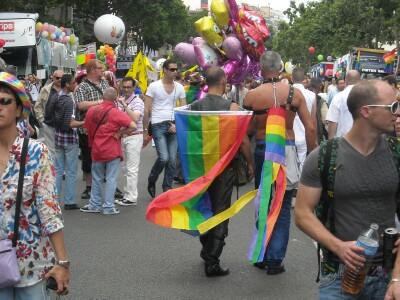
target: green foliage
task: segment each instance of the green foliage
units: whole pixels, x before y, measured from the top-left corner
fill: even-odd
[[[289,22],[280,24],[279,29],[273,40],[273,48],[282,54],[285,61],[291,59],[293,63],[308,66],[317,62],[317,55],[322,54],[325,58],[329,55],[338,56],[344,55],[353,47],[377,48],[379,43],[391,43],[399,39],[395,35],[399,32],[400,0],[323,0],[316,2],[310,2],[306,7],[301,3],[298,7],[292,0],[289,8],[284,12],[288,16]],[[312,56],[307,53],[310,46],[316,47],[316,53]]]

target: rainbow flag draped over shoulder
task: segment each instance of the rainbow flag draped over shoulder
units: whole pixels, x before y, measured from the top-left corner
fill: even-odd
[[[227,166],[238,151],[252,116],[252,112],[248,111],[189,111],[187,106],[175,109],[175,117],[180,158],[186,185],[163,193],[154,199],[147,208],[146,219],[151,222],[164,227],[187,230],[198,230],[199,225],[213,216],[207,190],[213,181]],[[236,213],[231,211],[229,218]]]
[[[260,185],[257,194],[255,201],[257,212],[257,222],[254,235],[250,247],[248,255],[249,260],[253,263],[263,261],[266,249],[279,215],[281,209],[286,188],[285,150],[286,140],[286,128],[285,123],[286,109],[279,107],[269,109],[266,125],[266,135],[265,140],[266,144],[265,155],[265,159],[263,165]]]

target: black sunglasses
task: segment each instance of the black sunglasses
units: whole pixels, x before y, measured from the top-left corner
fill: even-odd
[[[54,77],[55,80],[61,80],[62,77]]]
[[[13,101],[15,99],[9,98],[0,98],[0,105],[5,106],[10,105]]]
[[[169,68],[168,70],[172,72],[175,72],[179,69],[175,68]]]

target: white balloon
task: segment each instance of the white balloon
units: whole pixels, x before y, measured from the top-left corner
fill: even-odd
[[[165,58],[161,58],[157,60],[156,63],[156,67],[158,71],[161,71],[162,68],[164,63],[166,60]]]
[[[122,40],[124,36],[125,32],[125,26],[122,20],[118,17],[110,14],[105,14],[107,15],[103,15],[97,19],[94,25],[94,32],[97,39],[101,42],[108,44],[115,44]]]

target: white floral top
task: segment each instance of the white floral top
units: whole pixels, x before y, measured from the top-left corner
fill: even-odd
[[[17,287],[24,287],[33,285],[42,280],[45,274],[55,263],[55,255],[50,242],[47,236],[60,230],[64,227],[62,219],[60,207],[56,199],[55,174],[54,166],[49,158],[49,153],[47,147],[43,144],[37,141],[30,139],[28,148],[25,171],[19,230],[19,239],[17,245],[17,254],[22,278]],[[14,231],[14,220],[16,199],[20,162],[20,155],[22,150],[23,138],[17,137],[10,152],[10,159],[0,181],[0,238],[5,238],[12,239]]]

